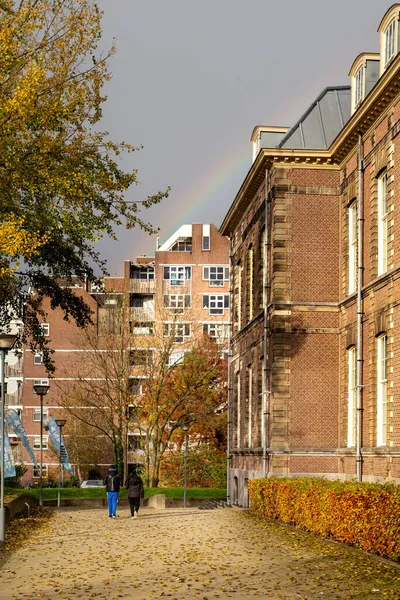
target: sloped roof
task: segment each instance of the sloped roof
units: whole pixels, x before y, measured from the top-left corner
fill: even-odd
[[[340,86],[338,87],[328,87],[321,93],[295,125],[291,128],[277,147],[293,149],[327,149],[343,128],[351,116],[351,86]]]

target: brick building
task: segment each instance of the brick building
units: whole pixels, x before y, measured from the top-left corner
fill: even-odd
[[[65,282],[77,294],[82,296],[93,312],[93,318],[98,327],[107,327],[115,323],[114,311],[123,301],[128,310],[130,329],[136,344],[136,358],[151,350],[156,330],[170,334],[170,328],[174,329],[176,346],[170,356],[171,366],[177,363],[197,333],[206,333],[226,346],[229,326],[229,242],[213,224],[182,225],[155,253],[155,257],[139,257],[135,262],[125,261],[123,277],[105,277],[102,287],[76,280]],[[44,398],[44,416],[60,416],[60,385],[66,391],[78,379],[76,370],[84,351],[79,344],[79,331],[74,323],[66,321],[61,309],[51,310],[49,301],[45,300],[43,308],[48,314],[42,325],[50,347],[54,350],[55,374],[50,380],[50,390]],[[48,379],[40,354],[34,354],[26,347],[21,359],[9,354],[6,374],[10,380],[6,399],[7,407],[17,407],[39,464],[40,440],[40,400],[33,390],[34,382]],[[44,431],[43,446],[43,477],[56,476],[58,460]],[[17,438],[13,435],[14,457],[19,463],[22,459],[28,469],[25,481],[39,479],[39,472],[35,469]],[[142,394],[142,382],[145,376],[133,358],[130,379],[133,396]],[[128,463],[140,462],[138,435],[133,429],[129,434]],[[112,452],[105,462],[99,466],[105,468],[112,460]],[[68,450],[68,425],[65,430],[65,442]]]
[[[400,482],[400,382],[397,371],[400,349],[399,325],[400,277],[400,223],[398,198],[400,190],[400,25],[400,4],[394,4],[385,14],[379,26],[380,52],[359,54],[350,70],[350,86],[326,88],[292,128],[259,126],[252,132],[253,163],[219,231],[231,237],[232,303],[230,458],[230,486],[232,501],[245,505],[248,501],[246,479],[266,475],[306,475]]]

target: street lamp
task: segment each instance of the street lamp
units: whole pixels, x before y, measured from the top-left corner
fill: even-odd
[[[2,333],[0,336],[0,350],[1,354],[0,369],[1,401],[1,424],[0,428],[1,444],[1,455],[0,462],[1,476],[0,523],[0,548],[3,548],[5,544],[5,518],[4,495],[4,469],[5,439],[5,357],[7,352],[11,350],[18,336],[15,334],[8,334]]]
[[[50,387],[48,383],[43,383],[39,384],[34,384],[33,388],[35,393],[40,396],[40,486],[39,505],[43,507],[43,396],[47,394]]]
[[[59,467],[58,488],[58,495],[57,506],[60,507],[61,503],[61,497],[60,488],[61,490],[60,484],[63,471],[62,462],[62,429],[66,422],[66,420],[62,419],[55,419],[55,421],[59,428],[60,432],[60,440],[59,461]]]
[[[180,426],[183,431],[184,431],[185,436],[184,463],[184,508],[186,508],[187,500],[187,466],[188,444],[188,437],[187,433],[189,429],[189,425],[188,424],[184,424]]]

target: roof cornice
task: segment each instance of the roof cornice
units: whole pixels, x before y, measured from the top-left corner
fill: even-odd
[[[261,149],[257,157],[247,174],[232,204],[221,225],[220,229],[221,235],[230,235],[237,225],[245,209],[259,188],[265,176],[265,170],[275,163],[291,166],[309,165],[313,168],[328,168],[339,169],[349,154],[357,144],[359,133],[365,134],[393,100],[400,92],[400,53],[399,53],[368,95],[346,124],[327,150],[318,150],[275,148]]]

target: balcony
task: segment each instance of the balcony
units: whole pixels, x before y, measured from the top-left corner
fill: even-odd
[[[130,293],[149,294],[155,294],[155,280],[138,279],[130,279]]]
[[[5,404],[8,406],[17,406],[22,404],[22,390],[19,390],[13,393],[6,393],[5,396]]]
[[[155,317],[154,312],[154,307],[149,308],[137,307],[131,307],[130,310],[130,317],[131,321],[138,323],[149,323],[154,322]]]
[[[5,365],[5,377],[8,378],[22,378],[23,374],[22,360],[18,361],[12,365]]]

